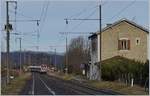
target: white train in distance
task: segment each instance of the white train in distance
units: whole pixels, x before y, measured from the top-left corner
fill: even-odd
[[[31,72],[36,72],[43,73],[47,73],[48,67],[47,69],[47,65],[43,64],[39,66],[28,66],[28,70]]]

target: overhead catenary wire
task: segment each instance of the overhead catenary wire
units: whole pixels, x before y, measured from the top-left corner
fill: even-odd
[[[16,30],[17,28],[17,24],[16,20],[17,16],[17,4],[16,2],[15,9],[15,18],[14,27],[15,25],[14,29]]]
[[[94,9],[98,7],[98,5],[94,6],[95,7],[88,8],[87,7],[90,7],[88,6],[92,4],[91,3],[84,9],[77,13],[68,17],[69,18],[77,17],[82,16],[80,15],[92,9]],[[83,23],[83,21],[73,27],[71,30],[75,29],[76,28]],[[91,16],[91,14],[92,16],[94,12],[93,12],[85,18],[85,20]],[[64,27],[65,33],[67,28],[68,30],[68,25],[70,24],[66,24],[65,29]],[[79,32],[73,32],[73,34],[77,34],[81,32]],[[108,2],[105,2],[101,5],[104,5]],[[99,20],[97,19],[93,19],[94,20]],[[81,34],[85,34],[87,33],[83,33]],[[67,36],[66,32],[65,35]],[[92,33],[91,31],[90,35]],[[96,10],[95,9],[95,11],[96,11]],[[59,31],[59,33],[60,33],[60,32]],[[62,33],[61,34],[62,36]],[[64,35],[64,34],[63,33],[63,35]],[[91,19],[91,20],[92,20],[92,19]]]
[[[40,32],[42,32],[43,27],[44,27],[47,14],[49,3],[49,1],[45,2],[44,0],[44,4],[43,2],[42,7],[43,5],[42,10],[40,17],[40,21],[41,21],[39,25],[38,23],[38,25],[37,28],[38,26],[37,31],[37,45],[39,45],[39,44],[40,40]],[[38,47],[39,50],[39,46]]]
[[[67,18],[70,18],[77,17],[86,12],[90,10],[91,9],[98,7],[97,5],[89,9],[86,8],[80,11],[80,12],[69,17]],[[91,6],[91,2],[88,6],[88,8],[90,4]]]
[[[86,8],[84,9],[78,13],[71,16],[69,18],[77,17],[84,13],[88,10],[89,12],[89,8]],[[91,14],[86,17],[85,16],[85,20],[90,17],[96,12],[96,7],[97,9],[98,5],[95,6],[90,8],[90,9],[94,9],[94,10]],[[71,32],[71,34],[77,34],[81,33],[79,34],[86,34],[88,33],[78,32],[74,32],[72,33],[71,31],[69,32],[68,30],[68,33],[65,32],[66,38],[67,38],[67,35],[69,33]],[[71,29],[72,31],[73,30],[83,23],[85,21],[81,21],[80,23],[75,26]],[[69,24],[67,22],[65,28],[65,29],[66,32],[66,29],[67,29]],[[64,32],[58,32],[62,35],[63,34],[64,36]],[[104,2],[103,5],[107,3],[105,2]],[[89,34],[93,33],[91,32],[89,33],[87,34]],[[91,3],[90,2],[90,4],[91,4]],[[88,7],[89,7],[89,6],[88,5]],[[97,19],[96,18],[96,20],[97,20]]]
[[[9,12],[14,13],[15,13],[17,17],[20,16],[24,17],[25,18],[29,18],[27,19],[23,19],[15,20],[17,19],[13,20],[10,20],[10,22],[37,22],[37,25],[39,25],[40,20],[38,19],[36,19],[30,16],[24,15],[24,13],[22,13],[22,11],[17,8],[17,15],[16,12],[16,8],[15,6],[15,10],[9,9]]]
[[[79,24],[72,28],[72,30],[77,27],[81,24],[83,24],[81,23],[85,21],[86,20],[82,20]],[[94,14],[95,13],[95,9],[90,15],[85,18],[88,18]],[[100,4],[100,15],[101,14],[101,5]],[[66,18],[66,25],[68,25],[68,22]],[[100,19],[99,19],[101,22],[101,15],[100,16]],[[67,66],[67,58],[66,60],[66,64]],[[66,52],[66,58],[67,56],[67,51]],[[101,26],[101,24],[99,25]],[[101,27],[99,28],[101,29]],[[67,45],[66,48],[67,49]],[[66,41],[67,41],[67,40],[66,39]],[[67,44],[67,43],[66,42],[66,44]],[[68,67],[66,67],[66,68],[67,68]],[[101,71],[100,70],[100,72],[101,72]],[[66,73],[67,73],[67,72],[66,71]]]
[[[41,20],[37,20],[32,17],[27,16],[20,12],[19,11],[17,15],[20,14],[18,15],[22,16],[26,18],[30,18],[29,19],[25,19],[17,20],[9,20],[12,22],[37,22],[37,26],[39,26],[39,21]],[[37,38],[37,43],[39,40],[39,30],[37,30],[37,36],[36,34]],[[11,11],[9,12],[15,13],[15,11],[8,9]],[[21,34],[19,35],[23,35],[23,36],[28,34]],[[36,36],[33,34],[31,34],[31,36]],[[20,33],[20,32],[19,31],[19,33]]]
[[[78,15],[78,17],[82,14],[94,8],[99,7],[97,5],[93,7],[89,8],[88,8],[90,4],[91,6],[91,3],[89,3],[86,8],[85,8],[79,12],[68,17],[69,18],[77,17]],[[68,28],[69,23],[68,25],[67,23],[64,29],[66,31]],[[75,26],[81,25],[79,24]],[[67,35],[67,34],[66,33],[66,35]]]
[[[42,7],[41,15],[40,16],[40,21],[42,19],[44,12],[46,2],[43,2]]]
[[[113,16],[109,19],[109,21],[120,15],[122,13],[127,9],[133,5],[136,1],[137,0],[135,0],[133,1],[123,8]]]
[[[49,4],[51,2],[47,1],[45,6],[43,10],[42,8],[41,16],[40,17],[41,23],[39,27],[39,30],[41,33],[45,24],[45,22],[47,15]],[[43,14],[43,15],[42,16],[42,14]],[[43,18],[42,19],[42,17],[43,17]]]
[[[97,4],[94,8],[93,6],[94,11],[89,14],[88,16],[83,19],[81,19],[82,21],[76,25],[70,30],[72,30],[76,29],[78,27],[87,20],[89,19],[90,16],[91,18],[92,14],[93,16],[99,6]],[[102,3],[101,6],[104,6],[107,2],[106,1]],[[93,20],[100,20],[98,19],[90,19]],[[73,19],[76,20],[81,20],[79,19]]]
[[[65,62],[66,60],[66,65],[65,63],[66,66],[65,71],[66,69],[66,73],[68,73],[68,54],[67,56],[68,52],[68,46],[67,33],[66,36],[66,57],[65,55],[66,59]],[[86,17],[85,19],[88,18],[94,14],[96,10],[94,10],[91,14]],[[76,26],[72,28],[72,30],[81,24],[82,24],[83,21]],[[66,27],[68,25],[67,21],[66,23]],[[97,7],[96,6],[96,8],[97,8]],[[94,9],[95,9],[95,8],[94,7]]]
[[[43,22],[45,22],[48,10],[49,4],[49,2],[45,3],[47,4],[45,10],[45,14],[43,16],[44,20],[43,18]]]
[[[71,30],[73,30],[80,26],[81,24],[85,22],[85,20],[82,21],[72,28]],[[86,19],[92,16],[93,14],[94,16],[94,12],[95,13],[97,9],[95,7],[95,9],[92,13],[91,11],[91,15],[90,13],[87,17],[84,18]]]
[[[94,8],[98,7],[98,5],[88,8],[90,5],[91,7],[91,2],[87,5],[88,6],[79,12],[68,17],[69,18],[77,17],[86,12]],[[107,3],[105,2],[101,5],[105,5]]]
[[[17,11],[17,15],[19,16],[19,15],[26,18],[34,19],[35,18],[25,15],[19,11]],[[14,11],[10,9],[9,8],[9,12],[14,13],[16,12]],[[18,9],[17,8],[17,10],[18,10]]]

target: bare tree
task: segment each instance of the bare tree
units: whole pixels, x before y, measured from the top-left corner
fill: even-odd
[[[72,39],[68,47],[68,58],[69,70],[67,71],[72,72],[79,74],[81,73],[81,67],[80,69],[81,64],[88,64],[90,58],[89,49],[89,44],[88,39],[84,39],[84,38],[80,36],[76,38],[74,38]]]

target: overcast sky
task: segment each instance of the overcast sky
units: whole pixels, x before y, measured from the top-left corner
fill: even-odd
[[[50,51],[54,50],[48,46],[63,46],[61,47],[56,47],[57,51],[60,52],[64,52],[65,50],[65,35],[62,35],[58,33],[61,32],[96,32],[99,28],[99,21],[69,21],[68,25],[65,24],[65,18],[75,18],[80,19],[87,18],[98,19],[99,17],[99,10],[98,5],[100,5],[99,0],[95,0],[79,1],[81,0],[73,1],[47,1],[41,0],[35,1],[37,0],[31,1],[25,1],[18,0],[17,5],[17,11],[16,19],[19,20],[35,20],[40,19],[39,26],[37,26],[37,22],[15,22],[17,23],[12,22],[14,30],[13,33],[17,31],[22,33],[23,34],[27,34],[22,36],[22,48],[26,50],[36,50],[34,46],[40,45],[39,46],[39,50],[42,51]],[[104,28],[107,23],[112,23],[122,18],[126,18],[130,20],[132,20],[138,24],[143,26],[146,27],[148,26],[148,0],[115,0],[103,0],[102,3],[102,24]],[[19,48],[19,44],[18,40],[16,43],[15,38],[21,37],[19,36],[11,35],[11,51],[20,49]],[[5,9],[6,5],[4,1],[1,4],[2,16],[1,25],[3,26],[6,22]],[[14,20],[15,18],[15,4],[10,4],[9,6],[9,10],[10,20]],[[4,37],[6,32],[2,31],[2,44],[1,46],[2,50],[5,50],[5,44]],[[82,34],[74,35],[76,34],[72,34],[68,35],[68,42],[72,38],[74,38]],[[37,43],[37,38],[36,36],[32,36],[31,34],[36,35],[36,34],[39,29],[40,34],[39,43]],[[87,33],[86,35],[82,35],[85,37],[89,36]]]

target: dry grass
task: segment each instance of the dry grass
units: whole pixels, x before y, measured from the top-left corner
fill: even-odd
[[[61,78],[65,80],[69,80],[73,79],[74,76],[69,74],[66,74]]]
[[[97,87],[95,88],[102,89],[109,89],[113,91],[128,95],[148,95],[148,93],[143,90],[145,89],[139,86],[135,85],[132,87],[128,86],[130,85],[127,86],[126,84],[117,82],[103,81],[102,82],[96,81],[87,81],[86,83],[90,86]],[[56,75],[52,75],[58,77],[64,80],[70,80],[74,78],[75,74],[71,74],[57,73],[52,73]]]
[[[4,87],[2,87],[1,94],[4,95],[17,95],[22,89],[26,82],[26,80],[28,80],[29,79],[31,74],[29,73],[24,73],[26,74],[22,74],[22,76],[20,76],[11,81],[10,85],[8,85]]]
[[[109,89],[123,94],[130,95],[148,95],[148,93],[143,90],[145,89],[139,86],[135,85],[132,87],[125,85],[127,84],[115,82],[103,81],[102,82],[96,81],[88,81],[88,84],[91,86],[93,86],[100,89]]]
[[[73,79],[74,75],[72,74],[67,74],[60,72],[48,72],[48,75],[54,76],[65,80],[69,80]]]

